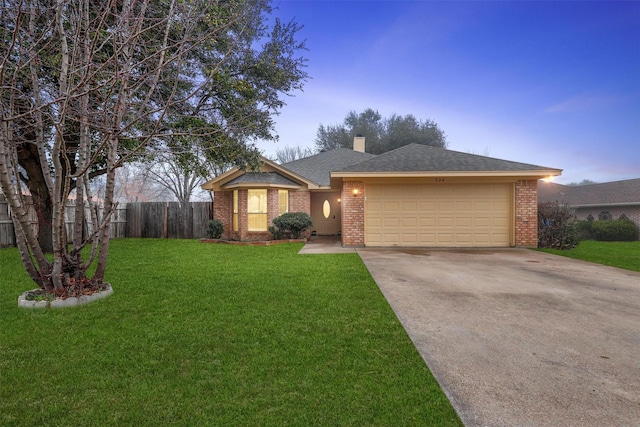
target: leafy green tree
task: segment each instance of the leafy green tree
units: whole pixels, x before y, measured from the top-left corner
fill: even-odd
[[[317,131],[315,143],[318,151],[328,150],[340,147],[353,148],[353,138],[358,135],[366,137],[366,152],[374,154],[380,154],[403,146],[411,143],[415,143],[444,148],[447,146],[446,135],[435,122],[429,119],[419,120],[410,114],[404,116],[394,114],[388,118],[383,118],[378,111],[369,108],[360,113],[353,111],[347,114],[342,124],[334,125],[320,125]]]
[[[272,10],[268,0],[191,1],[97,0],[4,0],[0,9],[0,187],[12,210],[18,248],[28,275],[45,291],[63,294],[81,283],[103,286],[109,246],[109,222],[116,205],[114,195],[116,170],[126,162],[159,153],[172,152],[181,165],[190,165],[190,153],[198,150],[211,158],[239,161],[254,158],[252,139],[276,139],[272,117],[284,104],[281,96],[300,89],[307,77],[300,52],[305,46],[295,40],[300,27],[294,22],[269,21]],[[29,204],[24,189],[25,184],[40,211],[40,234],[32,228],[27,215]],[[76,200],[74,232],[68,236],[64,225],[69,193],[75,192]],[[91,181],[100,175],[105,185],[100,201],[94,197]],[[91,265],[96,267],[92,278],[86,275]],[[89,246],[89,257],[83,258],[82,249]],[[84,233],[87,221],[91,223],[91,234]],[[52,249],[52,260],[44,255]]]
[[[578,182],[572,182],[567,185],[571,186],[577,186],[588,185],[597,184],[597,182],[587,179],[583,179],[582,181]]]

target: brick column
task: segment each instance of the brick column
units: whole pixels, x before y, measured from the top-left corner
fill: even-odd
[[[519,247],[537,247],[538,243],[538,208],[537,185],[537,180],[523,180],[515,182],[515,245]]]
[[[238,240],[247,240],[248,228],[247,218],[248,202],[248,190],[244,189],[238,189],[238,231],[236,234]]]
[[[232,199],[233,191],[214,191],[213,212],[213,218],[221,221],[224,227],[223,231],[222,238],[227,239],[231,238],[232,228]]]
[[[364,183],[360,181],[343,181],[343,185],[341,197],[342,238],[342,242],[343,246],[364,246],[364,206],[365,192]],[[353,194],[355,188],[358,192],[357,196]]]
[[[279,212],[279,197],[277,189],[267,189],[267,226],[273,225],[273,220],[278,216]]]

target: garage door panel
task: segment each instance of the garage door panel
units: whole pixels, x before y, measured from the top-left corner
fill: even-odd
[[[401,212],[401,201],[384,201],[383,206],[384,209],[387,213],[392,212]]]
[[[431,212],[436,210],[436,205],[435,201],[420,201],[418,205],[421,212]]]
[[[463,227],[471,229],[473,225],[473,217],[469,216],[470,217],[456,217],[455,220],[455,226],[458,228],[463,228]]]
[[[434,216],[430,216],[426,217],[423,216],[419,217],[419,226],[421,229],[434,227],[436,224],[436,217]]]
[[[461,233],[459,232],[455,234],[456,240],[456,246],[466,246],[473,243],[473,237],[472,233]]]
[[[418,237],[418,241],[420,245],[429,246],[435,246],[436,244],[436,237],[435,233],[423,233],[421,232],[416,234]]]
[[[471,201],[456,201],[455,204],[455,209],[459,212],[465,211],[469,212],[474,210],[474,203]]]
[[[474,205],[473,207],[475,211],[485,211],[489,212],[493,209],[493,205],[491,201],[475,201]]]
[[[488,217],[474,217],[473,222],[475,227],[488,227],[492,226],[493,222],[492,218]]]
[[[418,237],[416,233],[402,233],[401,236],[401,240],[405,246],[415,246],[418,242]]]
[[[402,217],[400,221],[402,227],[417,227],[418,225],[418,218],[416,217]]]
[[[492,225],[499,228],[505,228],[509,226],[510,221],[506,218],[493,218]]]
[[[418,210],[418,203],[415,201],[403,201],[402,204],[402,212],[407,213],[417,212]]]
[[[512,186],[508,184],[457,184],[453,185],[370,185],[366,187],[365,224],[365,244],[372,246],[442,246],[460,247],[487,246],[500,247],[509,246],[512,209]]]
[[[453,211],[455,208],[455,203],[452,201],[447,200],[443,200],[439,202],[438,203],[438,210],[441,211]]]

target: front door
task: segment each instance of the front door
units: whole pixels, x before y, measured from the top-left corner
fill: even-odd
[[[318,235],[336,235],[340,234],[341,217],[340,196],[340,192],[317,192],[311,194],[311,215],[313,223],[313,231]]]

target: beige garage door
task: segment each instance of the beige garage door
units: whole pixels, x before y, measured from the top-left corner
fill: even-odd
[[[366,185],[365,220],[365,246],[418,246],[441,247],[505,247],[510,245],[510,226],[512,193],[510,184],[444,184],[440,185]]]

